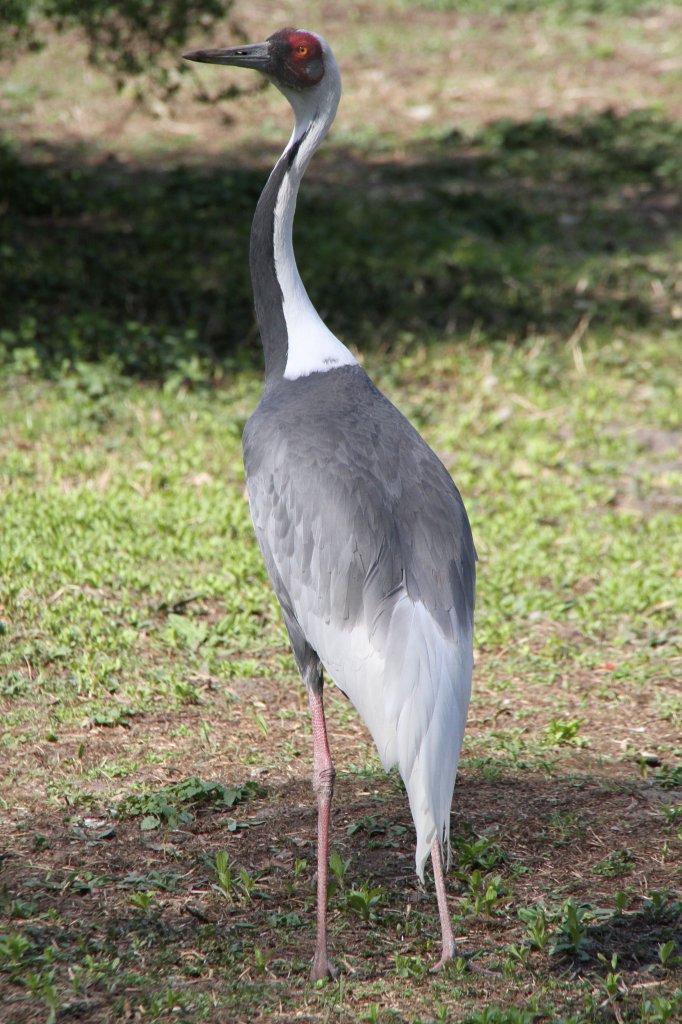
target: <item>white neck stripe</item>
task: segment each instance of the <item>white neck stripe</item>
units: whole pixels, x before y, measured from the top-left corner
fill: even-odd
[[[295,110],[296,125],[284,155],[286,159],[294,146],[298,150],[282,180],[274,209],[274,232],[273,245],[276,276],[281,290],[288,338],[288,350],[284,378],[291,380],[317,372],[324,372],[339,366],[356,364],[357,360],[324,323],[309,298],[297,268],[292,241],[293,221],[299,185],[308,163],[333,121],[340,92],[336,65],[326,57],[326,74],[318,90],[287,95]]]

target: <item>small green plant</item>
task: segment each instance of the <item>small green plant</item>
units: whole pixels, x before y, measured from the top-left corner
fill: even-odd
[[[577,747],[585,747],[589,745],[589,740],[578,735],[584,720],[580,719],[567,720],[551,719],[546,728],[545,733],[546,738],[545,742],[547,746],[551,747],[567,745]]]
[[[507,955],[508,959],[507,964],[508,969],[505,973],[512,975],[517,965],[528,966],[530,958],[531,950],[530,946],[522,944],[511,944],[507,949]]]
[[[253,714],[254,719],[259,729],[265,738],[267,739],[269,732],[267,721],[262,713],[256,709],[254,709]]]
[[[91,719],[92,725],[105,728],[118,727],[129,728],[131,715],[134,713],[129,709],[119,705],[102,709],[94,714]]]
[[[233,902],[234,897],[233,888],[234,884],[233,875],[233,868],[230,862],[228,853],[225,851],[219,851],[216,855],[212,866],[216,881],[212,887],[223,895],[229,902]]]
[[[370,840],[386,833],[386,825],[382,822],[374,815],[365,815],[348,825],[346,831],[348,836],[354,835],[360,832],[366,832]]]
[[[397,954],[395,958],[395,965],[396,977],[403,979],[420,979],[426,975],[428,968],[422,957],[418,956],[406,956]]]
[[[254,946],[254,962],[256,973],[262,975],[266,973],[267,966],[269,958],[265,955],[259,946]]]
[[[490,871],[507,863],[509,858],[499,845],[493,839],[483,836],[470,839],[460,839],[455,841],[458,876],[464,878],[473,869],[477,868],[483,871]]]
[[[663,806],[661,810],[668,825],[676,825],[678,821],[682,821],[682,804],[675,805]]]
[[[56,969],[52,969],[36,972],[30,971],[23,980],[26,987],[31,993],[43,1001],[48,1009],[48,1014],[44,1024],[55,1024],[59,1002],[57,989],[55,983]]]
[[[667,889],[663,890],[650,890],[648,898],[644,902],[644,910],[648,914],[656,921],[662,923],[670,923],[676,920],[682,913],[682,902],[678,899],[677,894]]]
[[[635,865],[634,855],[631,850],[624,848],[612,852],[607,857],[595,864],[592,868],[592,873],[606,877],[619,877],[629,873]]]
[[[248,901],[251,899],[257,882],[257,876],[252,874],[243,867],[239,867],[238,880],[241,891]]]
[[[549,940],[549,921],[547,913],[543,905],[536,906],[538,907],[518,908],[518,917],[526,924],[528,940],[532,948],[540,950],[544,949]]]
[[[622,975],[622,971],[617,971],[618,961],[618,957],[617,953],[613,953],[609,961],[602,953],[598,953],[598,959],[608,968],[606,976],[602,983],[606,994],[609,1001],[614,1001],[620,990],[620,983]]]
[[[590,914],[591,908],[585,905],[577,905],[572,897],[563,904],[553,947],[551,951],[553,955],[566,955],[583,960],[588,958],[588,952],[590,945],[586,920]]]
[[[149,1000],[148,1006],[149,1014],[154,1018],[160,1018],[164,1016],[168,1013],[176,1013],[181,1007],[181,996],[170,987],[164,987],[158,994],[154,994]]]
[[[533,1024],[541,1015],[536,1011],[529,1009],[486,1007],[483,1009],[475,1012],[470,1016],[464,1019],[464,1024]]]
[[[282,927],[288,930],[299,927],[303,924],[303,920],[299,914],[295,912],[284,913],[275,911],[268,914],[267,919],[269,926],[273,928],[277,928]]]
[[[180,649],[185,649],[195,654],[208,638],[209,630],[207,625],[188,616],[171,613],[168,617],[168,626],[164,638],[171,645]]]
[[[238,867],[231,861],[227,852],[223,850],[218,852],[213,860],[206,858],[206,862],[212,875],[215,880],[212,884],[212,888],[223,895],[228,902],[232,903],[237,898],[250,900],[253,896],[258,878],[257,874],[253,874],[243,867]]]
[[[682,787],[682,764],[671,766],[664,765],[656,771],[654,778],[657,784],[664,789],[673,789]]]
[[[140,891],[132,893],[129,897],[129,902],[131,906],[144,912],[148,911],[155,906],[154,891]]]
[[[31,940],[19,932],[13,932],[6,935],[0,935],[0,967],[18,967],[22,962],[26,954],[32,947]]]
[[[344,890],[346,882],[346,874],[351,862],[350,858],[344,859],[338,850],[334,849],[329,858],[329,867],[332,877],[332,887]]]
[[[263,794],[262,788],[255,783],[249,782],[237,787],[229,787],[215,781],[206,782],[196,777],[192,777],[179,783],[154,791],[131,794],[119,803],[115,813],[120,817],[141,817],[141,831],[151,831],[163,825],[170,828],[192,821],[194,809],[199,805],[212,804],[219,808],[230,808],[255,796]]]
[[[568,845],[578,836],[584,834],[586,827],[586,823],[577,812],[570,811],[565,813],[557,812],[551,815],[548,823],[551,830],[555,837],[555,842],[559,845]]]
[[[500,874],[490,875],[484,875],[479,869],[475,869],[468,877],[468,892],[465,896],[463,902],[463,909],[465,913],[477,913],[494,914],[507,894],[507,889]]]
[[[291,897],[295,894],[297,887],[297,883],[307,870],[308,864],[307,860],[303,858],[296,858],[294,862],[292,874],[288,876],[286,882],[287,894]]]
[[[376,911],[383,897],[383,890],[381,886],[371,887],[366,883],[359,889],[354,887],[345,894],[344,905],[349,911],[367,921],[376,919],[377,915]]]
[[[615,894],[614,899],[617,914],[622,914],[629,902],[630,898],[627,892],[620,891]]]
[[[677,946],[675,940],[671,940],[659,945],[658,950],[659,961],[662,967],[667,970],[680,963],[682,958],[676,953]]]
[[[36,914],[38,908],[35,902],[30,902],[20,899],[12,899],[6,907],[7,916],[11,919],[28,919],[32,917]]]
[[[670,998],[661,995],[645,996],[642,1001],[640,1013],[642,1024],[666,1024],[679,1020],[679,1013],[682,1008],[682,992],[676,993]]]

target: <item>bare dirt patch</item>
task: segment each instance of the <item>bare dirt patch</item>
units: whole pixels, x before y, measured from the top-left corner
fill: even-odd
[[[235,686],[231,701],[136,717],[127,728],[89,729],[83,770],[135,757],[140,750],[173,748],[172,760],[125,780],[81,778],[79,800],[49,800],[29,755],[15,770],[14,793],[22,795],[10,819],[6,814],[0,827],[6,931],[31,918],[27,931],[36,946],[54,945],[65,954],[95,943],[120,964],[122,988],[104,978],[62,1011],[59,1020],[109,1021],[113,1007],[123,1007],[123,1020],[139,1020],[129,948],[136,944],[141,970],[152,970],[187,994],[235,983],[234,962],[240,963],[234,1013],[215,1020],[239,1020],[240,999],[249,1020],[269,1019],[272,1008],[251,1003],[250,986],[286,980],[304,986],[314,933],[315,804],[311,790],[307,711],[299,689],[262,681]],[[477,669],[482,682],[473,708],[466,756],[456,790],[453,821],[454,859],[450,887],[461,951],[492,970],[492,976],[475,974],[463,983],[488,999],[525,1000],[525,986],[510,990],[500,963],[505,949],[528,941],[516,908],[550,908],[555,916],[567,900],[590,908],[581,942],[563,954],[551,951],[557,937],[533,953],[535,969],[582,974],[600,967],[597,955],[616,956],[632,986],[650,983],[662,943],[682,943],[682,910],[671,894],[680,883],[680,840],[665,826],[662,808],[679,804],[679,789],[666,789],[626,743],[625,757],[614,756],[613,704],[603,701],[580,707],[590,747],[547,749],[539,742],[547,723],[557,716],[556,693],[524,692],[520,682],[502,693],[487,685],[485,659]],[[332,945],[338,962],[359,983],[391,978],[398,963],[424,965],[437,957],[438,924],[431,884],[422,890],[414,874],[411,818],[401,785],[366,759],[367,734],[338,697],[329,701],[334,754],[340,771],[335,799],[332,843],[348,866],[330,901]],[[115,807],[133,780],[152,792],[196,774],[232,786],[255,779],[263,793],[231,809],[191,806],[187,823],[144,831],[138,818],[117,817]],[[674,732],[652,712],[653,691],[619,699],[619,718],[630,730],[645,729],[647,747],[669,751]],[[497,893],[487,911],[472,909],[481,892],[472,888],[471,841],[478,838],[502,852],[498,864],[481,874]],[[486,744],[494,751],[500,717],[516,719],[531,703],[536,709],[515,762],[507,753],[476,758]],[[50,753],[52,768],[43,775],[53,786],[75,772],[73,753],[80,734],[75,730]],[[13,1023],[42,1019],[22,989],[5,982],[5,1000]],[[366,919],[349,909],[348,892],[378,888],[381,901]],[[224,849],[230,857],[235,885],[230,898],[216,890],[215,858]],[[196,749],[201,722],[210,717],[216,740],[212,751]],[[578,708],[579,686],[558,707],[570,718]],[[238,882],[240,869],[254,882],[248,896]],[[267,736],[253,716],[254,702],[267,721]]]

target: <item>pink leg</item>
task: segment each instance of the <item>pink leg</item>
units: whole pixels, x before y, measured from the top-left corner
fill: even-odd
[[[445,963],[453,958],[457,953],[447,902],[441,846],[437,837],[433,843],[431,853],[442,935],[442,952],[440,960],[433,966],[432,971],[438,971]]]
[[[327,977],[335,977],[337,972],[328,959],[326,914],[327,900],[328,854],[328,841],[331,806],[334,785],[335,771],[328,744],[323,704],[322,690],[316,691],[309,689],[309,697],[312,719],[313,743],[313,786],[318,802],[318,846],[317,855],[318,861],[317,884],[317,933],[315,950],[311,972],[312,981]]]

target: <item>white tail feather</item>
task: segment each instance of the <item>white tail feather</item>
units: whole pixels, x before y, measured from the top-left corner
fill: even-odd
[[[362,624],[348,632],[309,614],[303,627],[333,680],[353,702],[372,735],[385,769],[397,765],[406,787],[417,836],[416,869],[421,879],[435,837],[440,839],[449,861],[450,811],[470,695],[473,662],[471,630],[453,622],[452,639],[445,636],[424,605],[404,593],[393,604],[390,623],[382,641]]]

